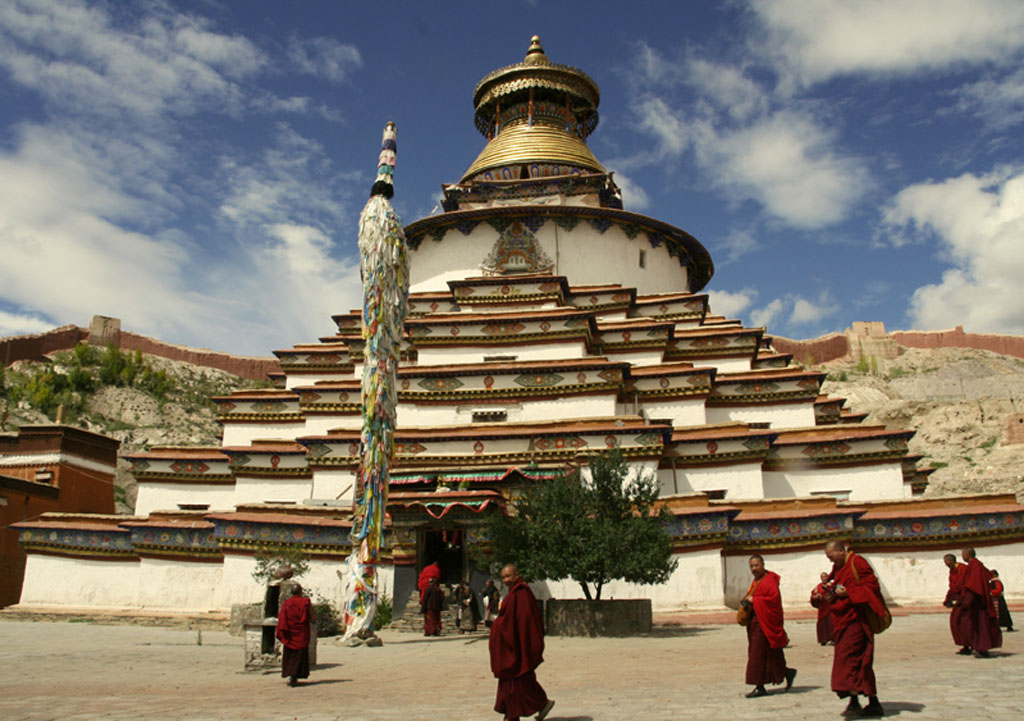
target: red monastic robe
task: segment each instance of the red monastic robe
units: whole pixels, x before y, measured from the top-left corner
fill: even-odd
[[[1002,647],[1002,634],[998,622],[998,607],[990,593],[989,582],[991,575],[987,568],[975,557],[968,561],[963,584],[962,598],[961,633],[968,643],[975,651],[986,652],[993,648]]]
[[[846,597],[834,596],[831,600],[830,607],[832,614],[835,646],[831,683],[832,690],[842,697],[854,694],[877,695],[876,684],[873,667],[874,636],[864,619],[865,607],[869,607],[880,616],[885,610],[878,580],[868,562],[850,551],[844,564],[834,566],[830,578],[835,584],[845,586],[847,593]]]
[[[815,607],[818,612],[816,627],[816,632],[817,642],[821,645],[825,645],[833,640],[832,616],[830,607],[829,596],[830,591],[824,587],[824,584],[818,584],[812,592],[810,600],[811,605]]]
[[[777,684],[785,681],[786,665],[783,649],[789,642],[783,626],[783,612],[779,585],[780,577],[772,571],[766,571],[761,579],[753,581],[748,591],[753,607],[753,616],[747,628],[748,640],[748,662],[746,672],[746,683],[752,685]]]
[[[950,619],[950,629],[954,643],[960,646],[969,646],[969,639],[963,634],[963,611],[962,600],[964,581],[966,577],[967,569],[966,564],[958,563],[949,571],[949,586],[944,605],[951,608]]]
[[[417,583],[417,587],[420,593],[420,603],[422,603],[424,593],[429,583],[430,578],[436,578],[440,584],[441,578],[441,571],[438,563],[434,562],[423,568],[418,577]]]
[[[308,647],[310,640],[311,602],[309,598],[304,596],[291,596],[282,604],[278,618],[276,636],[285,647],[296,650]]]
[[[536,680],[535,670],[543,661],[544,642],[542,617],[532,591],[524,581],[520,580],[510,588],[501,604],[498,615],[490,629],[489,645],[491,669],[495,677],[499,678],[495,710],[511,719],[532,715],[540,711],[547,703],[546,693]]]

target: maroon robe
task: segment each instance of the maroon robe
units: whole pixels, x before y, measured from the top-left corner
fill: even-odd
[[[421,605],[421,611],[424,615],[424,635],[429,636],[435,636],[440,634],[442,625],[441,616],[441,612],[443,605],[444,593],[438,584],[428,584],[421,595],[422,600]]]
[[[309,678],[309,662],[308,647],[310,642],[311,602],[309,598],[304,596],[293,596],[284,601],[279,612],[276,635],[283,645],[282,664],[282,677],[299,678]]]
[[[833,633],[832,618],[829,599],[829,590],[825,588],[823,584],[818,584],[812,592],[810,600],[811,605],[817,609],[818,613],[816,627],[816,634],[817,642],[821,645],[825,645],[833,640]]]
[[[989,582],[991,575],[987,568],[975,557],[967,561],[967,570],[964,577],[962,596],[961,634],[975,651],[986,653],[991,649],[1001,647],[1002,643],[1002,633],[998,623],[998,608],[990,593]]]
[[[417,587],[420,593],[420,603],[422,604],[425,591],[431,578],[436,578],[439,585],[441,580],[441,571],[438,564],[435,562],[424,567],[420,573],[417,580]]]
[[[850,551],[844,564],[834,566],[829,579],[846,588],[847,596],[830,596],[830,608],[832,615],[834,639],[834,658],[831,679],[831,689],[841,697],[857,694],[877,696],[876,682],[873,667],[874,636],[865,619],[865,607],[870,607],[877,615],[883,615],[885,609],[878,580],[868,562]]]
[[[962,604],[963,586],[967,571],[967,564],[957,563],[949,572],[949,587],[943,605],[950,608],[950,628],[952,637],[955,644],[963,647],[969,646],[969,639],[963,634],[963,608]]]
[[[757,686],[768,684],[778,684],[784,682],[787,668],[783,649],[789,642],[783,626],[783,614],[779,584],[780,577],[772,571],[765,571],[761,579],[753,581],[747,595],[752,597],[753,615],[747,628],[748,642],[748,661],[746,671],[746,683]]]
[[[541,614],[532,591],[520,578],[510,589],[501,604],[498,615],[490,629],[489,645],[491,669],[498,682],[495,710],[510,719],[533,715],[542,710],[548,701],[545,691],[536,680],[535,669],[543,662],[544,640]]]

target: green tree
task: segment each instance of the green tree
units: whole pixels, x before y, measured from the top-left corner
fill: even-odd
[[[630,478],[628,466],[618,449],[589,459],[590,481],[577,470],[532,486],[513,504],[509,516],[495,514],[488,519],[487,526],[495,564],[515,563],[522,577],[528,580],[561,580],[569,578],[580,584],[586,599],[600,599],[603,586],[613,580],[649,584],[664,583],[676,567],[667,526],[672,516],[664,507],[654,512],[658,486],[653,476],[635,472]]]

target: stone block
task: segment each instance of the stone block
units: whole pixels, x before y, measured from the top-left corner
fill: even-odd
[[[569,600],[552,599],[545,602],[545,616],[546,634],[553,636],[632,636],[651,632],[653,624],[651,599]]]

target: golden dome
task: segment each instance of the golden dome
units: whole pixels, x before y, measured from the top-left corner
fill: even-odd
[[[607,172],[586,146],[586,139],[598,123],[599,86],[585,73],[574,67],[550,63],[537,36],[533,36],[523,62],[493,71],[482,79],[474,91],[475,124],[489,142],[462,178],[464,182],[485,171],[499,171],[500,176],[519,178],[522,166],[541,164],[556,166],[566,173],[586,171]]]

